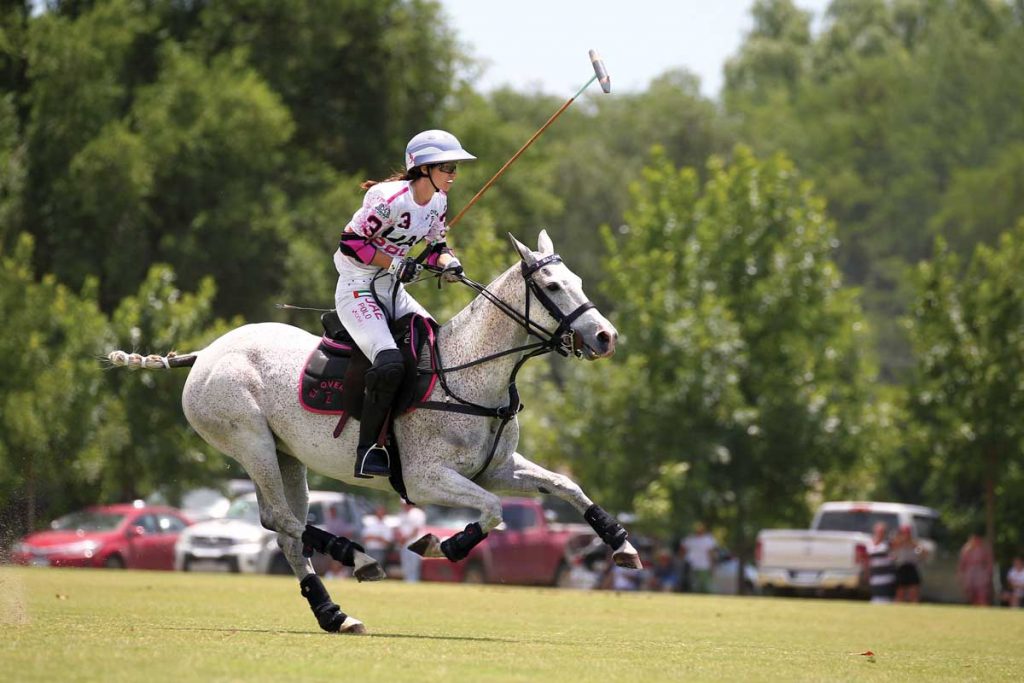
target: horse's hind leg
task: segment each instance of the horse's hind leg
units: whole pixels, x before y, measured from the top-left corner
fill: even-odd
[[[628,539],[625,529],[610,515],[586,496],[581,487],[566,476],[552,472],[527,459],[518,452],[501,464],[487,471],[481,479],[481,484],[491,490],[502,493],[538,493],[554,495],[571,504],[591,526],[597,534],[613,551],[613,558],[617,565],[628,568],[643,568],[639,555]]]
[[[212,393],[201,400],[189,394],[187,385],[183,405],[189,422],[207,442],[242,465],[257,487],[261,521],[265,527],[275,530],[289,563],[300,579],[300,587],[321,627],[330,632],[342,631],[348,623],[351,633],[364,632],[362,624],[345,614],[331,600],[321,580],[303,560],[299,562],[296,555],[301,556],[308,494],[305,482],[305,471],[286,464],[292,494],[289,500],[274,437],[252,395],[218,395],[216,384]],[[294,483],[301,477],[303,481],[300,489]]]
[[[278,532],[278,543],[294,573],[299,580],[301,593],[307,600],[320,625],[325,631],[353,634],[365,633],[365,627],[361,621],[342,612],[339,606],[331,600],[330,596],[320,578],[316,573],[309,558],[303,552],[303,543],[300,539]],[[288,455],[279,452],[278,459],[284,493],[293,516],[304,520],[308,518],[308,488],[306,465]]]

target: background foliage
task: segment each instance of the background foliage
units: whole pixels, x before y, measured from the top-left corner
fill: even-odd
[[[636,513],[641,529],[671,539],[702,517],[744,555],[762,526],[805,524],[817,500],[839,497],[896,499],[941,507],[958,534],[984,523],[1004,555],[1021,546],[1024,508],[1012,492],[1021,486],[1021,253],[1024,201],[1024,4],[1019,0],[833,0],[820,30],[789,0],[758,0],[751,31],[729,63],[719,99],[704,98],[691,72],[670,70],[641,91],[578,101],[450,233],[472,277],[486,282],[511,262],[507,231],[530,244],[543,226],[622,336],[619,356],[601,364],[536,361],[525,373],[524,449],[551,467],[569,470],[610,509]],[[339,232],[360,201],[359,183],[400,167],[405,141],[417,131],[440,126],[455,132],[480,161],[463,165],[450,203],[454,214],[562,102],[545,94],[474,89],[475,70],[436,3],[428,0],[221,0],[53,0],[43,3],[0,1],[0,283],[0,520],[8,537],[86,503],[179,492],[238,472],[188,430],[177,404],[184,375],[105,373],[99,359],[112,347],[162,352],[197,348],[242,321],[282,320],[317,331],[316,315],[275,308],[277,302],[329,307],[335,280],[330,257]],[[467,291],[421,285],[415,294],[443,321],[468,301]]]

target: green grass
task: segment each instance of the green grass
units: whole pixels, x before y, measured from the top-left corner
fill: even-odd
[[[279,577],[3,567],[0,576],[0,679],[14,681],[327,681],[337,682],[408,681],[588,681],[749,680],[1020,680],[1024,665],[1024,611],[924,605],[878,606],[860,602],[565,591],[526,588],[385,582],[367,585],[337,578],[326,582],[334,600],[368,625],[368,636],[341,636],[321,633],[293,578]],[[858,652],[874,651],[873,661]]]

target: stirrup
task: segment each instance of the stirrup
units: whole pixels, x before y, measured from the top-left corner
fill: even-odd
[[[377,476],[389,477],[391,475],[389,454],[385,446],[374,444],[364,451],[357,449],[357,453],[354,476],[357,478],[364,478],[368,479]]]

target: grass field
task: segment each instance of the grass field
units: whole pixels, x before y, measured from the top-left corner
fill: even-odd
[[[907,680],[1020,680],[1024,667],[1024,611],[924,605],[877,606],[859,602],[656,594],[624,594],[510,587],[325,581],[336,603],[368,625],[369,636],[339,636],[320,632],[294,580],[285,577],[0,567],[0,679],[8,681],[334,681],[341,683],[372,681],[588,681]]]

